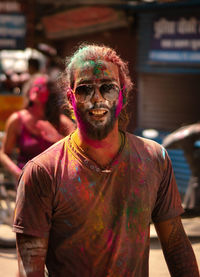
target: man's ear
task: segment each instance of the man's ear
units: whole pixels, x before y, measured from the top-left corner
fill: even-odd
[[[71,89],[67,89],[67,95],[68,103],[70,108],[73,108],[72,103],[72,97],[73,97]]]
[[[123,108],[126,104],[127,100],[126,94],[127,92],[125,86],[123,86],[122,90],[123,104]]]

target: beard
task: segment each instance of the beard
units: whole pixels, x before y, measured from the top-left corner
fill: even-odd
[[[77,107],[76,112],[76,114],[77,120],[79,124],[80,129],[92,139],[95,140],[101,140],[107,137],[108,134],[113,130],[114,126],[115,123],[117,119],[116,114],[116,106],[114,103],[113,106],[108,110],[109,115],[106,115],[107,119],[105,123],[100,120],[98,121],[93,120],[89,115],[89,110],[78,109]],[[100,108],[104,108],[108,109],[108,107],[102,104],[93,104],[95,105],[91,108],[94,109]]]

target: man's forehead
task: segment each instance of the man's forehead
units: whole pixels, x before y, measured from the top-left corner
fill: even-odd
[[[97,61],[91,60],[87,60],[80,63],[75,66],[75,78],[81,79],[82,78],[87,78],[88,77],[96,79],[102,78],[102,76],[105,78],[112,78],[112,80],[114,76],[112,75],[116,75],[115,78],[118,79],[118,70],[117,66],[110,62],[108,62],[101,60],[95,60]]]

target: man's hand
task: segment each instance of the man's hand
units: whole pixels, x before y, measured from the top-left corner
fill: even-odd
[[[18,262],[18,266],[19,270],[18,277],[44,277],[45,260],[47,251],[48,243],[48,239],[44,238],[40,238],[22,234],[17,234],[17,248]]]
[[[199,277],[199,273],[197,264],[193,250],[190,242],[183,228],[180,216],[172,219],[159,223],[155,223],[155,227],[159,237],[162,247],[163,251],[170,273],[172,277]]]

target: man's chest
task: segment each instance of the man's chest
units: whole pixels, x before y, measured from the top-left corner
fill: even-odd
[[[157,192],[154,184],[158,181],[153,178],[149,178],[149,171],[143,172],[141,168],[138,171],[138,167],[134,168],[122,163],[118,168],[108,173],[95,173],[89,169],[80,167],[78,164],[75,164],[67,175],[60,184],[55,198],[53,215],[55,224],[62,224],[65,229],[72,231],[84,225],[91,233],[104,231],[106,229],[111,229],[120,222],[123,222],[125,228],[137,228],[138,222],[143,226],[147,226],[151,220],[151,215]]]

